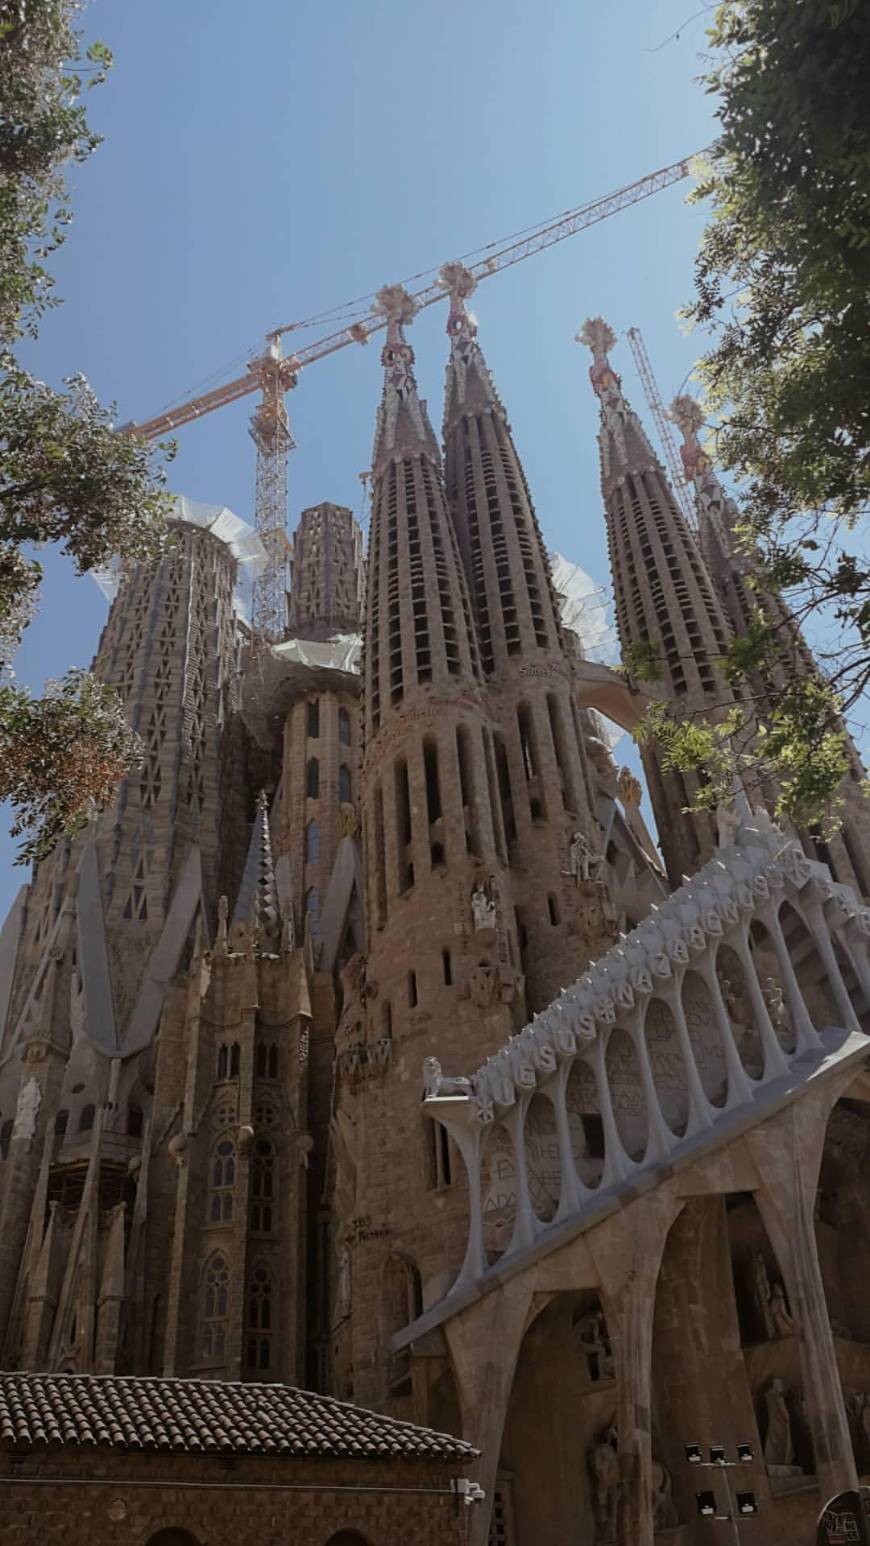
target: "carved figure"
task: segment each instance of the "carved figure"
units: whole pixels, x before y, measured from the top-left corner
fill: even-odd
[[[492,930],[496,929],[496,904],[492,892],[492,883],[489,881],[485,883],[480,883],[472,890],[471,903],[473,923],[475,931]]]
[[[288,953],[294,951],[296,947],[295,934],[295,927],[292,903],[288,908],[288,910],[284,917],[283,924],[282,946],[284,951]]]
[[[348,837],[355,838],[360,830],[360,822],[357,813],[352,805],[346,802],[342,802],[339,807],[339,832],[341,837]]]
[[[468,1095],[471,1088],[471,1080],[464,1076],[446,1076],[442,1073],[440,1061],[435,1057],[430,1056],[423,1060],[424,1097],[430,1099],[448,1095]]]
[[[673,1498],[671,1475],[665,1465],[654,1457],[652,1463],[653,1510],[653,1525],[655,1531],[674,1528],[679,1524],[679,1518]]]
[[[576,1322],[574,1329],[578,1344],[587,1361],[590,1380],[594,1383],[613,1378],[614,1366],[611,1345],[607,1330],[605,1318],[601,1311],[591,1311]]]
[[[498,990],[498,980],[495,967],[485,962],[481,962],[469,973],[468,986],[469,997],[476,1007],[483,1009],[490,1007],[496,999]]]
[[[308,1171],[310,1165],[310,1156],[314,1146],[314,1138],[310,1133],[306,1132],[299,1135],[297,1139],[297,1153],[300,1166]]]
[[[762,993],[774,1031],[788,1033],[791,1029],[791,1022],[789,1012],[785,1002],[783,990],[779,983],[772,977],[768,977],[762,985]]]
[[[775,1335],[779,1337],[793,1335],[795,1330],[795,1324],[786,1301],[784,1289],[781,1282],[777,1281],[771,1286],[770,1307],[770,1315]]]
[[[218,920],[215,944],[217,949],[225,952],[227,945],[229,906],[227,895],[221,895],[218,902]]]
[[[38,1114],[42,1099],[42,1091],[36,1077],[32,1077],[21,1086],[18,1097],[12,1135],[12,1139],[21,1139],[32,1140],[36,1129]]]
[[[786,1387],[782,1379],[774,1377],[765,1395],[767,1427],[764,1445],[764,1457],[769,1472],[786,1472],[791,1474],[801,1471],[794,1464],[794,1450],[791,1419],[788,1408]]]
[[[639,807],[642,799],[642,785],[628,767],[622,767],[619,771],[617,783],[617,795],[625,807]]]
[[[596,851],[590,841],[582,831],[576,831],[573,835],[568,854],[568,870],[563,873],[573,877],[577,882],[598,880],[605,855]]]
[[[736,989],[729,978],[723,976],[720,980],[720,988],[727,1012],[730,1018],[735,1025],[745,1028],[748,1024],[751,1018],[744,993]]]
[[[617,1508],[619,1485],[619,1469],[616,1426],[612,1424],[601,1436],[593,1447],[589,1457],[589,1465],[593,1486],[596,1529],[595,1546],[616,1546]]]
[[[345,1242],[339,1247],[338,1258],[336,1311],[338,1321],[343,1321],[350,1315],[352,1300],[352,1269],[350,1252]]]
[[[718,846],[723,848],[733,845],[736,841],[741,824],[741,816],[734,804],[720,804],[717,808],[716,814],[717,820],[717,836]]]
[[[365,983],[365,958],[357,951],[347,962],[340,974],[343,997],[342,1008],[335,1039],[336,1051],[339,1055],[362,1044],[365,1036],[365,1009],[364,1005]]]
[[[756,1302],[759,1315],[764,1332],[764,1340],[772,1340],[775,1334],[771,1308],[771,1286],[766,1264],[763,1254],[759,1252],[755,1257],[753,1269],[753,1276]]]

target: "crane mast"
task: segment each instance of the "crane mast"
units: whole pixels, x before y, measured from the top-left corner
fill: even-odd
[[[302,324],[284,324],[266,335],[267,349],[250,362],[244,375],[146,421],[125,426],[123,432],[153,441],[231,402],[258,391],[262,398],[251,420],[250,432],[257,450],[255,526],[269,560],[255,583],[252,610],[252,629],[256,638],[268,643],[280,641],[286,633],[286,574],[289,546],[287,531],[287,455],[294,445],[284,399],[287,391],[295,386],[301,369],[354,343],[363,344],[388,324],[386,316],[374,312],[304,346],[287,358],[282,357],[281,338]],[[478,259],[466,266],[475,284],[521,261],[689,176],[689,159],[683,159],[502,244],[492,242]],[[447,296],[444,281],[439,277],[413,294],[416,310],[424,309]],[[659,427],[664,439],[671,436],[663,419]]]
[[[648,405],[654,419],[670,473],[673,490],[682,512],[690,527],[694,528],[696,521],[694,503],[687,484],[682,464],[670,426],[670,421],[667,414],[640,330],[634,327],[627,330],[627,336]]]

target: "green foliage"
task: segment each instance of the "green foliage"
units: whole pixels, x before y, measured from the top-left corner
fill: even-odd
[[[849,710],[870,682],[870,568],[850,547],[870,501],[870,185],[870,7],[863,0],[725,0],[714,13],[706,88],[715,97],[721,132],[694,196],[712,211],[696,263],[696,296],[686,315],[713,333],[713,341],[700,366],[710,408],[718,418],[716,457],[742,484],[744,519],[738,538],[751,557],[756,590],[784,594],[802,622],[819,612],[839,635],[820,649],[822,677],[794,683],[781,697],[757,754],[780,783],[781,813],[829,821],[846,756],[837,713]],[[729,649],[725,667],[732,684],[750,685],[771,668],[779,647],[777,632],[760,621]]]
[[[629,645],[624,651],[619,669],[622,674],[638,683],[650,683],[656,681],[661,675],[662,664],[660,648],[651,640],[642,640]]]
[[[34,378],[15,361],[11,346],[25,333],[34,336],[47,307],[56,304],[45,260],[65,238],[71,216],[65,204],[64,166],[86,160],[98,144],[80,100],[85,76],[90,88],[103,80],[111,64],[110,52],[99,42],[84,52],[74,25],[79,0],[0,0],[0,485],[0,672],[7,671],[22,633],[34,613],[42,570],[28,546],[58,543],[81,574],[117,555],[134,559],[155,555],[164,541],[166,508],[159,449],[113,431],[110,412],[100,406],[83,377],[73,375],[59,394]],[[108,797],[114,782],[136,761],[138,743],[125,724],[117,695],[76,670],[37,701],[11,683],[0,687],[0,794],[18,807],[14,833],[28,835],[21,857],[43,853],[61,834],[76,831],[88,811]]]
[[[8,799],[18,808],[12,836],[26,836],[17,860],[19,864],[44,857],[62,836],[72,836],[85,825],[89,815],[111,797],[114,787],[125,772],[141,760],[141,745],[124,716],[122,701],[114,689],[99,683],[89,673],[73,670],[57,683],[49,683],[44,698],[34,701],[24,689],[10,684],[0,686],[0,799]]]

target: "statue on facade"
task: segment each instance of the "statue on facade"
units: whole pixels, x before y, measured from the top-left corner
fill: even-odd
[[[679,1518],[673,1498],[672,1480],[669,1470],[661,1461],[653,1457],[652,1464],[653,1514],[653,1527],[655,1531],[675,1528],[679,1523]]]
[[[617,782],[617,794],[624,807],[639,807],[642,799],[642,786],[639,780],[628,767],[622,766],[619,771]]]
[[[464,1076],[445,1076],[442,1072],[440,1061],[436,1057],[430,1056],[423,1060],[424,1098],[429,1099],[451,1095],[468,1095],[471,1088],[471,1080]]]
[[[21,1086],[18,1096],[12,1134],[12,1140],[21,1139],[32,1140],[36,1130],[37,1119],[42,1100],[42,1092],[39,1082],[32,1076]]]
[[[614,1363],[611,1345],[603,1312],[599,1310],[593,1310],[580,1318],[574,1325],[575,1336],[579,1347],[586,1359],[590,1380],[594,1383],[612,1379],[614,1374]]]
[[[764,1458],[769,1473],[776,1474],[801,1474],[801,1468],[794,1465],[794,1448],[791,1417],[788,1408],[785,1382],[780,1378],[773,1378],[765,1395],[765,1405],[767,1422],[764,1444]]]
[[[615,1546],[617,1538],[617,1509],[619,1490],[618,1438],[615,1423],[604,1430],[590,1452],[589,1466],[593,1488],[593,1502],[596,1527],[595,1546]]]
[[[215,950],[221,953],[225,953],[227,949],[229,909],[228,896],[222,895],[218,899],[217,920],[217,928],[215,942]]]
[[[771,1309],[771,1285],[766,1263],[762,1253],[758,1252],[754,1258],[753,1269],[753,1277],[756,1305],[765,1340],[771,1340],[776,1336]]]
[[[493,892],[492,879],[485,882],[478,882],[471,893],[471,904],[473,924],[475,932],[496,929],[496,904]]]
[[[783,1284],[777,1280],[772,1284],[770,1294],[770,1315],[774,1332],[777,1337],[792,1336],[795,1331],[795,1323],[787,1304]]]
[[[339,1055],[361,1045],[365,1039],[365,958],[357,951],[349,959],[341,970],[340,977],[342,989],[342,1007],[335,1038],[336,1051]]]
[[[336,1317],[339,1322],[345,1320],[351,1314],[352,1298],[352,1268],[350,1251],[345,1241],[340,1245],[337,1255],[337,1276]]]
[[[576,883],[596,881],[600,879],[600,873],[604,860],[604,855],[596,850],[587,836],[582,831],[575,831],[569,846],[568,857],[568,868],[563,874],[573,877]]]
[[[791,1020],[785,1001],[783,990],[774,977],[767,977],[762,986],[762,993],[771,1023],[775,1031],[779,1034],[789,1034],[791,1030]]]

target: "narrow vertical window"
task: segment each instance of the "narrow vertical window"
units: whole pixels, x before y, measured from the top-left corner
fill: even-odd
[[[445,849],[443,837],[443,827],[437,744],[428,738],[423,744],[424,769],[430,846],[430,861],[433,867],[445,863]]]
[[[449,949],[442,949],[442,965],[444,984],[449,986],[453,983],[451,957]]]
[[[307,736],[311,739],[318,739],[320,734],[320,707],[319,700],[314,700],[307,703]]]
[[[210,1223],[224,1223],[232,1220],[235,1182],[236,1156],[234,1143],[230,1139],[225,1138],[218,1141],[213,1150],[210,1170],[208,1218]]]
[[[251,1165],[251,1186],[250,1227],[253,1232],[267,1234],[272,1232],[274,1220],[273,1213],[275,1198],[275,1176],[274,1151],[272,1143],[266,1139],[258,1139],[255,1144]]]
[[[273,1318],[273,1281],[271,1273],[265,1265],[259,1265],[253,1272],[248,1291],[248,1317],[247,1365],[251,1371],[264,1371],[271,1367],[271,1351]]]
[[[414,868],[411,856],[412,822],[409,781],[407,763],[401,758],[395,765],[395,789],[396,827],[398,858],[398,889],[402,893],[408,890],[414,883]]]
[[[218,1253],[207,1263],[204,1276],[202,1349],[205,1359],[218,1359],[224,1355],[226,1342],[226,1328],[229,1304],[229,1271],[225,1258]]]
[[[345,763],[341,763],[339,769],[339,800],[343,803],[351,803],[352,799],[352,781],[350,768]]]
[[[418,993],[416,972],[410,971],[408,974],[408,1003],[411,1008],[416,1007],[418,1003]]]
[[[306,793],[308,798],[319,799],[320,785],[319,759],[313,757],[308,760],[306,774]]]
[[[568,742],[565,731],[561,706],[554,694],[547,694],[547,706],[551,733],[560,780],[562,799],[564,807],[575,812],[578,808],[578,796],[573,777],[573,766],[569,753]]]
[[[381,927],[386,920],[387,908],[386,866],[383,791],[379,783],[374,790],[374,868],[375,876],[377,921]]]
[[[463,812],[466,851],[476,857],[480,857],[481,850],[478,826],[478,817],[473,763],[469,731],[466,725],[460,723],[456,730],[456,743],[461,797]]]
[[[340,707],[338,711],[338,723],[339,741],[341,745],[350,745],[351,741],[351,727],[350,714],[346,708]]]
[[[503,738],[497,733],[494,737],[495,758],[503,826],[508,846],[514,844],[517,839],[517,830],[514,812],[509,768],[506,749]]]
[[[318,888],[308,888],[305,899],[306,916],[309,931],[312,937],[318,937],[320,932],[320,894]]]

